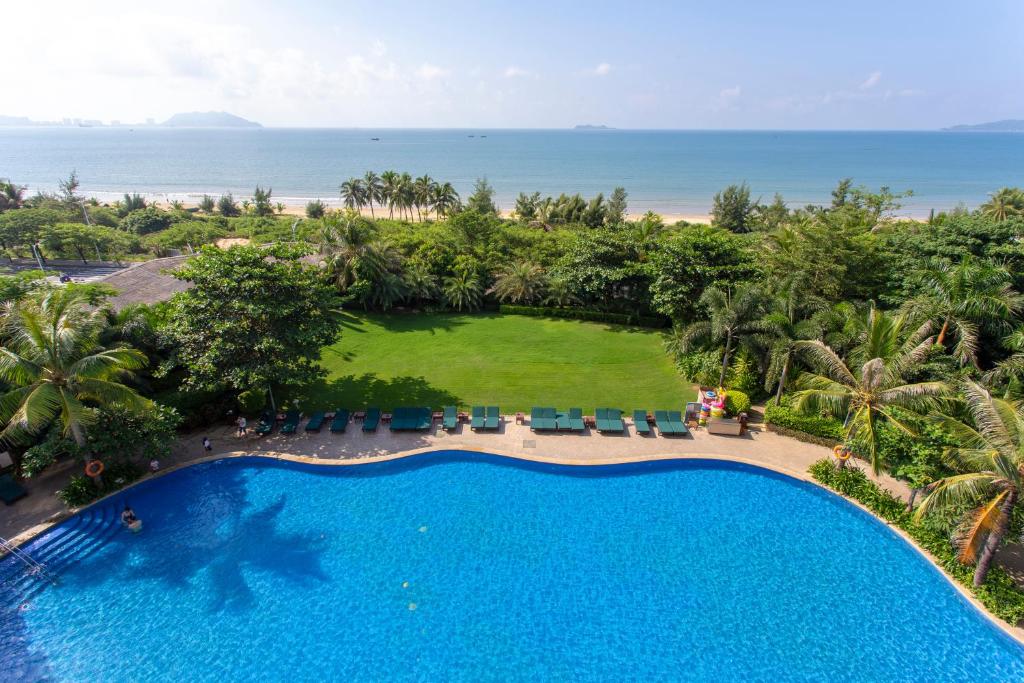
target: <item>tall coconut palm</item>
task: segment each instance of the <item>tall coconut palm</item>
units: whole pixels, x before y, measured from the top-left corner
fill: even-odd
[[[795,342],[796,348],[818,373],[803,373],[797,380],[798,391],[794,395],[794,408],[801,412],[813,414],[826,413],[844,420],[845,442],[860,440],[867,444],[872,470],[877,474],[883,465],[878,449],[877,422],[884,420],[909,434],[914,433],[893,409],[901,408],[918,413],[927,412],[935,407],[937,399],[945,395],[949,388],[942,382],[906,383],[904,374],[923,360],[933,344],[928,323],[905,337],[906,316],[891,316],[872,308],[869,314],[869,324],[865,341],[851,353],[849,359],[856,371],[831,348],[819,340]]]
[[[999,221],[1003,221],[1014,216],[1024,215],[1024,189],[1005,187],[990,195],[990,199],[979,207],[982,214],[987,217]]]
[[[436,185],[432,194],[432,203],[436,214],[438,218],[446,217],[458,211],[460,206],[460,197],[458,193],[449,182]]]
[[[25,186],[18,186],[6,179],[0,178],[0,212],[21,208],[24,200]]]
[[[424,175],[415,179],[413,183],[414,201],[418,213],[420,222],[424,220],[423,210],[429,211],[433,189],[436,184],[432,178],[428,175]]]
[[[389,218],[393,219],[394,209],[398,200],[400,178],[399,173],[389,170],[382,173],[380,178],[381,182],[381,192],[382,202],[387,204],[389,211]]]
[[[1024,298],[1012,287],[1012,276],[1006,268],[986,261],[974,259],[968,254],[957,264],[942,260],[933,261],[918,275],[918,295],[906,302],[905,308],[912,316],[933,321],[936,326],[942,326],[935,343],[944,347],[948,335],[952,333],[956,340],[953,352],[962,365],[977,364],[977,351],[979,324],[1004,325],[1024,307]]]
[[[0,397],[1,441],[17,444],[27,443],[55,420],[59,421],[64,435],[85,447],[88,427],[96,420],[95,408],[121,406],[133,410],[144,410],[151,403],[120,382],[147,363],[146,355],[131,347],[103,349],[98,342],[106,323],[105,313],[92,307],[77,293],[62,289],[48,292],[38,297],[7,305],[2,311],[2,321],[7,342],[0,349],[0,378],[14,387]]]
[[[944,452],[948,464],[960,473],[936,481],[916,513],[916,520],[936,509],[958,510],[969,504],[974,509],[965,520],[956,538],[961,563],[977,563],[972,583],[977,587],[984,583],[996,550],[1007,533],[1014,510],[1021,502],[1020,496],[1024,482],[1024,404],[995,398],[985,388],[971,380],[965,380],[962,390],[964,399],[974,425],[969,425],[945,416],[940,417],[942,424],[958,444]]]
[[[518,261],[509,264],[500,269],[495,280],[494,291],[500,301],[508,301],[514,304],[523,303],[530,303],[539,299],[544,289],[547,279],[543,270],[539,265],[528,261]]]
[[[409,300],[415,303],[421,303],[437,298],[439,289],[437,279],[423,263],[414,263],[406,268],[403,274],[406,295]]]
[[[708,311],[709,319],[692,323],[679,331],[676,341],[681,351],[686,352],[713,345],[724,347],[719,384],[724,384],[726,372],[736,343],[767,331],[760,317],[763,310],[763,296],[752,284],[737,287],[734,292],[713,287],[706,288],[698,303]]]
[[[365,198],[371,212],[371,218],[375,218],[374,211],[374,204],[382,201],[383,187],[379,177],[374,171],[367,171],[363,178],[363,185]]]
[[[480,307],[483,292],[478,276],[469,272],[461,272],[444,279],[444,297],[448,306],[457,310],[474,310]]]
[[[354,177],[343,182],[340,187],[340,195],[346,208],[360,210],[365,203],[365,192],[362,180]]]

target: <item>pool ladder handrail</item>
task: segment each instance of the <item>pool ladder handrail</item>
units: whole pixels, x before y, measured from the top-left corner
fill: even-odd
[[[55,584],[57,580],[56,576],[47,569],[45,565],[32,558],[29,554],[19,548],[3,537],[0,537],[0,550],[5,554],[13,556],[22,562],[27,568],[30,574],[37,575],[42,577],[51,583]]]

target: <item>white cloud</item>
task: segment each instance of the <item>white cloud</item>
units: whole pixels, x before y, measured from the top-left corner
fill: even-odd
[[[858,86],[860,90],[867,90],[876,86],[882,78],[882,71],[874,71]]]
[[[528,71],[517,66],[512,65],[507,67],[504,71],[503,74],[505,78],[510,78],[521,77],[529,75]]]
[[[724,100],[733,100],[737,98],[741,95],[741,87],[738,85],[723,89],[719,92],[719,97]]]
[[[595,67],[593,71],[594,75],[603,77],[609,74],[612,68],[610,64],[606,62],[602,62]]]
[[[423,80],[429,81],[448,76],[452,73],[450,70],[428,63],[423,63],[416,71],[417,76]]]
[[[375,57],[379,58],[384,56],[387,52],[387,48],[385,43],[380,40],[375,40],[371,46],[371,54]]]

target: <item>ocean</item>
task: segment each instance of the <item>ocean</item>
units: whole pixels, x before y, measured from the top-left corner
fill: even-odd
[[[913,190],[914,196],[905,200],[903,214],[918,216],[963,204],[973,208],[1001,186],[1024,186],[1024,134],[1000,133],[567,130],[277,129],[41,128],[0,128],[0,175],[35,190],[50,190],[73,169],[78,172],[83,193],[111,201],[125,192],[139,192],[156,198],[194,201],[204,193],[249,195],[257,184],[273,189],[274,199],[294,206],[315,197],[338,205],[338,185],[349,176],[391,169],[451,182],[464,197],[471,192],[475,178],[486,177],[495,188],[499,207],[510,211],[518,192],[608,194],[619,184],[628,190],[630,214],[650,210],[670,216],[707,215],[715,193],[730,183],[748,182],[754,197],[769,201],[778,191],[791,207],[826,202],[838,179],[849,177],[873,190],[884,185],[896,191]]]

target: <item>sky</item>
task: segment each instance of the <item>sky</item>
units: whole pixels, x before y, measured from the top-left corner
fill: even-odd
[[[546,2],[348,1],[176,0],[172,2],[28,0],[5,6],[0,58],[8,75],[0,92],[0,114],[50,121],[70,117],[128,122],[165,119],[176,112],[224,110],[270,126],[560,128],[587,123],[623,128],[722,129],[931,129],[956,124],[1024,117],[1024,0],[975,0],[969,3],[940,0],[860,0],[854,3],[776,1],[658,2]]]

